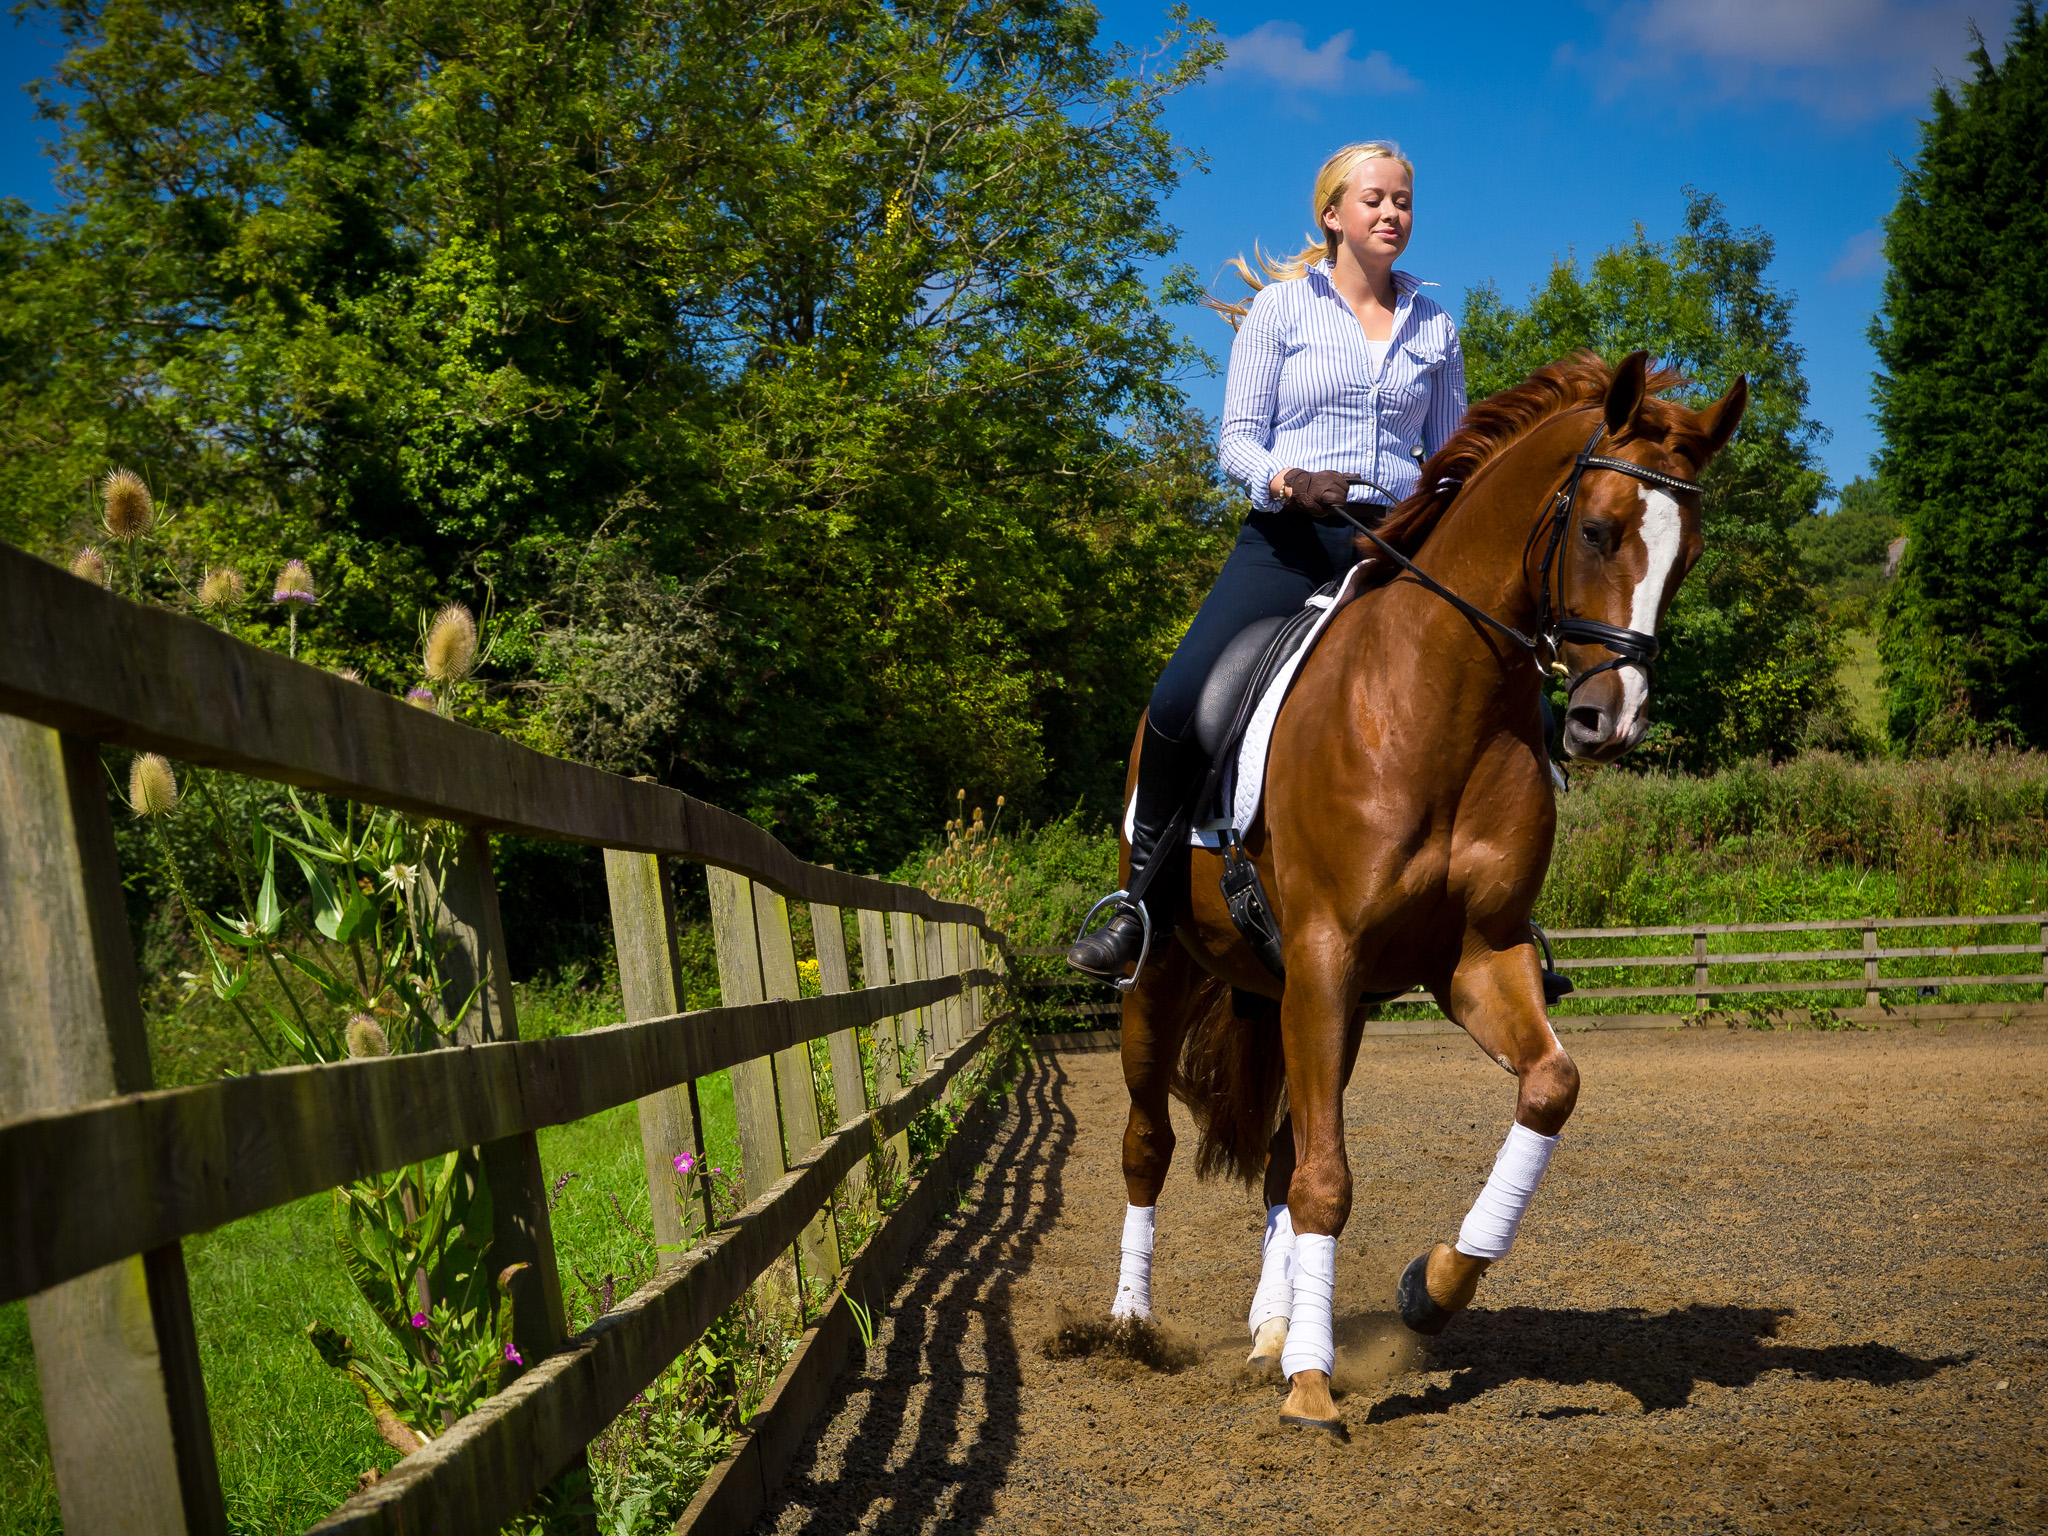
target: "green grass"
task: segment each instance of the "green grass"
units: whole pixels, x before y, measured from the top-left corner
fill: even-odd
[[[1885,739],[1888,710],[1887,696],[1881,685],[1876,633],[1871,628],[1849,632],[1845,637],[1847,654],[1838,676],[1848,699],[1853,720],[1872,741],[1881,742]]]
[[[304,1335],[308,1323],[324,1319],[361,1340],[382,1330],[340,1268],[331,1232],[331,1197],[320,1194],[188,1240],[185,1248],[213,1431],[232,1525],[240,1533],[300,1531],[351,1495],[364,1468],[391,1466],[397,1454],[381,1444],[354,1389],[321,1362]],[[571,1173],[557,1200],[551,1220],[573,1327],[588,1321],[591,1311],[587,1290],[646,1272],[649,1193],[643,1176],[636,1109],[631,1103],[539,1134],[542,1165],[550,1181]],[[14,1536],[60,1530],[23,1303],[0,1307],[0,1530]],[[730,1080],[723,1073],[698,1084],[708,1154],[731,1167],[738,1149]]]

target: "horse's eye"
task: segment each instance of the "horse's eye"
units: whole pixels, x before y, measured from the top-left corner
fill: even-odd
[[[1581,533],[1582,540],[1589,546],[1598,549],[1604,548],[1607,541],[1608,531],[1604,524],[1588,523],[1582,526]]]

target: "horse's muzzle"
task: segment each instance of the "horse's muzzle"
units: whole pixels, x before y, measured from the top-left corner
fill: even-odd
[[[1638,744],[1647,727],[1647,712],[1637,712],[1635,720],[1624,723],[1621,710],[1609,705],[1586,700],[1574,703],[1566,712],[1561,741],[1568,756],[1574,760],[1604,763],[1614,760]]]

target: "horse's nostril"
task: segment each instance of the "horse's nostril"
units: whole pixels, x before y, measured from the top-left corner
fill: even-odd
[[[1598,736],[1604,728],[1605,712],[1601,709],[1588,705],[1576,705],[1567,711],[1567,723],[1584,736]]]

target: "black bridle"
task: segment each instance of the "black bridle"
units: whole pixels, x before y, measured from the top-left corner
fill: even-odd
[[[1564,679],[1568,696],[1593,675],[1635,664],[1648,674],[1660,650],[1656,635],[1566,614],[1562,566],[1556,560],[1573,515],[1581,479],[1589,469],[1612,470],[1672,491],[1699,492],[1700,485],[1623,459],[1596,455],[1593,451],[1607,431],[1603,422],[1576,457],[1570,475],[1552,498],[1546,517],[1536,522],[1524,547],[1523,566],[1548,522],[1550,533],[1538,571],[1537,616],[1533,636],[1508,625],[1456,595],[1419,568],[1365,524],[1339,508],[1339,514],[1406,573],[1472,620],[1485,624],[1515,642],[1552,675]],[[1564,644],[1597,645],[1615,653],[1611,659],[1573,675],[1561,656]],[[1349,476],[1352,483],[1365,485],[1393,499],[1390,492],[1361,476]]]

